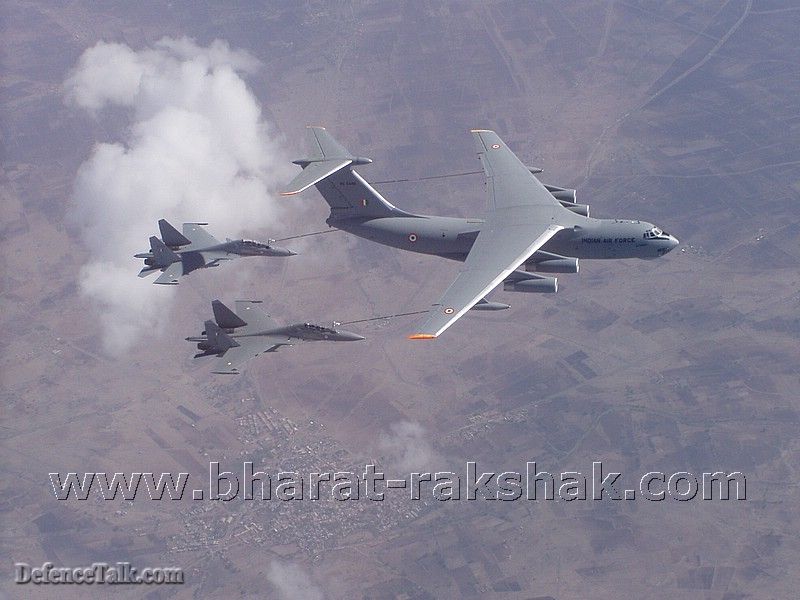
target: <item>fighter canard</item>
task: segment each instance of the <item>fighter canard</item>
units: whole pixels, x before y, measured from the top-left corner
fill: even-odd
[[[218,300],[213,300],[212,305],[214,320],[205,320],[204,329],[200,336],[185,338],[188,341],[197,343],[197,349],[201,351],[193,357],[215,356],[219,357],[213,372],[223,374],[238,374],[240,365],[264,352],[275,352],[282,346],[290,346],[299,341],[354,341],[365,340],[363,336],[333,327],[327,327],[310,323],[303,323],[280,326],[260,308],[261,301],[235,301],[235,312]]]
[[[243,239],[220,241],[207,232],[203,227],[207,223],[184,223],[182,227],[183,233],[178,232],[172,225],[162,218],[158,223],[162,239],[150,236],[150,252],[137,254],[135,258],[144,259],[145,265],[138,277],[144,277],[159,270],[163,272],[153,283],[157,284],[176,285],[179,277],[197,269],[219,266],[220,261],[231,260],[238,257],[253,256],[284,257],[295,255],[293,251],[266,243]]]
[[[312,151],[310,157],[294,161],[304,169],[289,185],[284,195],[298,194],[314,184],[330,206],[329,225],[379,243],[412,251],[463,261],[464,265],[454,281],[426,316],[412,339],[435,339],[470,309],[498,310],[509,306],[486,301],[485,295],[502,283],[504,290],[522,292],[557,292],[557,278],[534,273],[578,273],[578,259],[653,258],[664,255],[679,244],[676,238],[651,224],[639,220],[599,219],[589,217],[588,206],[576,203],[575,190],[541,184],[534,174],[542,170],[525,166],[494,131],[471,130],[486,177],[489,196],[487,213],[482,220],[411,214],[394,207],[354,170],[352,166],[371,163],[370,159],[353,156],[322,127],[308,127]]]

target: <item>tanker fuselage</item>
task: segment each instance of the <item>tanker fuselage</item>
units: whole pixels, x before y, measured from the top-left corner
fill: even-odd
[[[545,244],[542,251],[566,257],[585,259],[655,258],[668,252],[678,245],[678,241],[667,233],[657,238],[647,237],[646,233],[654,229],[653,224],[638,220],[598,219],[567,212],[559,207],[553,207],[553,214],[545,221],[548,225],[551,220],[564,228]],[[484,222],[484,220],[420,215],[371,218],[328,219],[328,224],[363,238],[396,248],[458,260],[465,260]]]

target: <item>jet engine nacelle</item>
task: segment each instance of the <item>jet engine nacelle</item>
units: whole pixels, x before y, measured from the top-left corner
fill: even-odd
[[[561,205],[571,211],[582,216],[589,217],[589,205],[579,204],[560,201]]]
[[[552,185],[544,184],[545,188],[559,201],[574,204],[576,203],[576,190]]]
[[[557,278],[551,277],[536,277],[517,281],[506,281],[504,284],[504,291],[510,291],[532,293],[556,293],[558,288],[557,282]]]
[[[579,273],[579,262],[577,258],[567,257],[543,251],[538,251],[533,256],[524,266],[525,270],[529,272],[564,273]]]
[[[529,272],[558,273],[578,273],[579,269],[578,258],[563,258],[544,261],[537,263],[529,263],[525,265],[525,270]]]
[[[562,206],[580,215],[588,217],[589,215],[589,205],[579,204],[576,201],[576,190],[552,185],[544,184],[545,187],[551,194]]]

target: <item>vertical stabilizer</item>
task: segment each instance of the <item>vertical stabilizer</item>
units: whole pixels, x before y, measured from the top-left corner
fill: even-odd
[[[188,245],[192,242],[182,234],[167,221],[164,219],[159,219],[158,224],[162,239],[165,245],[173,249],[179,248],[181,246]]]
[[[149,238],[154,262],[153,266],[160,268],[165,268],[172,264],[181,260],[180,256],[171,249],[163,242],[158,237],[153,236]]]
[[[323,127],[309,127],[309,144],[311,151],[310,157],[293,161],[304,169],[289,185],[283,195],[298,194],[314,184],[331,208],[331,220],[351,218],[375,218],[397,216],[413,216],[398,209],[385,199],[365,180],[353,170],[353,166],[372,163],[371,159],[354,156],[329,133]]]
[[[207,320],[204,324],[206,336],[208,340],[209,350],[221,355],[229,349],[240,345],[232,338],[220,327],[213,320]]]
[[[212,308],[216,322],[222,329],[233,329],[246,326],[247,322],[244,321],[223,303],[219,300],[212,300]]]

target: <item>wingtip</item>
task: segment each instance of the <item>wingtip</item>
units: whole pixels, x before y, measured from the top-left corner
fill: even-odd
[[[326,127],[319,125],[310,125],[310,124],[306,126],[306,128],[313,129],[320,129],[325,130],[326,128]]]
[[[417,333],[419,334],[413,334],[408,336],[408,339],[413,340],[423,340],[436,339],[436,336],[431,334]]]
[[[473,133],[487,132],[491,132],[492,130],[485,129],[479,128],[474,128],[469,131]]]

